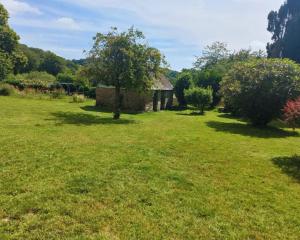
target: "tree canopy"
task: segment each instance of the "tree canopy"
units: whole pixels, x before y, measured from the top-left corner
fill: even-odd
[[[94,44],[92,48],[88,53],[88,63],[87,68],[90,75],[100,83],[115,87],[115,105],[114,118],[119,120],[122,102],[121,95],[121,88],[132,89],[140,91],[143,91],[151,87],[153,79],[161,69],[161,65],[164,61],[163,57],[160,52],[156,49],[148,46],[144,40],[145,38],[143,33],[131,27],[128,31],[119,32],[117,28],[113,28],[110,32],[106,34],[98,33],[94,38]]]
[[[187,103],[186,99],[185,98],[185,90],[190,88],[191,84],[192,86],[193,75],[188,71],[184,71],[177,76],[177,80],[175,86],[175,94],[176,96],[180,107],[186,107]]]
[[[0,80],[2,80],[11,72],[17,68],[23,65],[26,65],[27,61],[26,57],[23,54],[19,49],[18,46],[19,36],[12,30],[8,24],[8,21],[9,15],[7,11],[1,3],[0,4]]]
[[[221,99],[219,93],[220,87],[220,83],[222,79],[235,63],[245,61],[252,59],[262,58],[265,57],[265,53],[262,51],[253,51],[250,49],[242,49],[238,51],[233,51],[229,50],[226,43],[216,42],[206,47],[202,54],[202,56],[197,58],[196,62],[194,64],[195,68],[189,71],[192,76],[192,81],[194,85],[203,88],[211,87],[213,91],[213,105],[215,106],[219,103]]]
[[[214,43],[205,47],[202,53],[202,56],[198,57],[197,58],[196,62],[194,64],[196,68],[201,68],[199,69],[208,68],[214,65],[223,60],[228,58],[230,54],[230,51],[229,51],[226,43],[220,42],[214,42]]]
[[[287,0],[280,8],[278,11],[271,11],[268,16],[268,31],[272,33],[272,42],[268,44],[267,49],[269,57],[289,58],[299,63],[300,61],[300,6],[300,0]]]

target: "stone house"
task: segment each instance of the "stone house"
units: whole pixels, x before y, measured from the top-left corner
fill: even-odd
[[[130,90],[122,89],[122,109],[129,112],[155,111],[163,110],[172,108],[173,102],[173,90],[174,88],[168,78],[161,74],[158,78],[154,79],[152,88],[147,91],[141,93],[136,91]],[[114,87],[100,86],[96,88],[96,105],[104,108],[108,110],[113,110],[114,106],[115,91]]]

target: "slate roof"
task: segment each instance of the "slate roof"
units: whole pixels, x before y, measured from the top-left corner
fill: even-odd
[[[160,90],[171,91],[175,88],[174,87],[171,83],[169,79],[164,75],[160,73],[158,77],[153,79],[153,84],[151,88],[151,90]],[[97,88],[115,88],[112,86],[107,86],[102,84],[98,84]]]
[[[154,90],[173,90],[174,88],[170,81],[165,75],[161,74],[156,78],[154,78],[154,83],[151,89]]]

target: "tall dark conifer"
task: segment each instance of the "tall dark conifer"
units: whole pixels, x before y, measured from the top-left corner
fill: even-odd
[[[269,22],[268,27],[268,31],[272,33],[272,43],[269,43],[267,47],[268,55],[270,57],[276,57],[289,58],[298,62],[300,62],[300,0],[287,0],[280,8],[278,11],[270,11],[268,18]]]

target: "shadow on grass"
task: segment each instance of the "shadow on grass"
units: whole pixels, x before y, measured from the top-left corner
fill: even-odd
[[[122,124],[129,124],[136,123],[136,121],[132,120],[124,119],[114,120],[111,118],[103,118],[98,116],[82,113],[61,112],[55,112],[57,113],[52,113],[52,114],[59,123],[57,124],[66,124],[83,125],[87,125],[108,124],[117,124],[115,125]]]
[[[89,112],[99,112],[108,113],[112,113],[112,110],[110,110],[106,108],[95,106],[85,106],[80,108],[83,110]],[[144,112],[138,112],[130,111],[122,110],[122,113],[126,114],[135,115],[143,113]]]
[[[80,107],[82,110],[90,112],[98,112],[111,113],[112,111],[107,110],[109,109],[105,109],[95,106],[83,106],[85,107]]]
[[[239,121],[245,121],[243,119],[228,113],[222,113],[218,115],[218,117],[223,118],[229,119],[233,119]]]
[[[204,112],[204,114],[197,112],[193,111],[195,112],[180,113],[176,113],[176,115],[187,116],[204,116],[205,114]]]
[[[300,156],[294,155],[296,156],[290,157],[280,157],[272,159],[273,163],[279,167],[282,171],[283,172],[289,176],[294,178],[295,179],[299,182],[300,182]]]
[[[188,107],[180,106],[173,106],[170,108],[166,110],[171,111],[185,111],[189,108]]]
[[[262,138],[280,138],[298,136],[300,135],[296,132],[292,132],[272,127],[259,128],[254,126],[241,123],[229,123],[213,121],[210,121],[206,123],[208,127],[215,129],[217,131],[221,132],[225,132],[233,134],[237,134],[245,136],[255,137]]]

